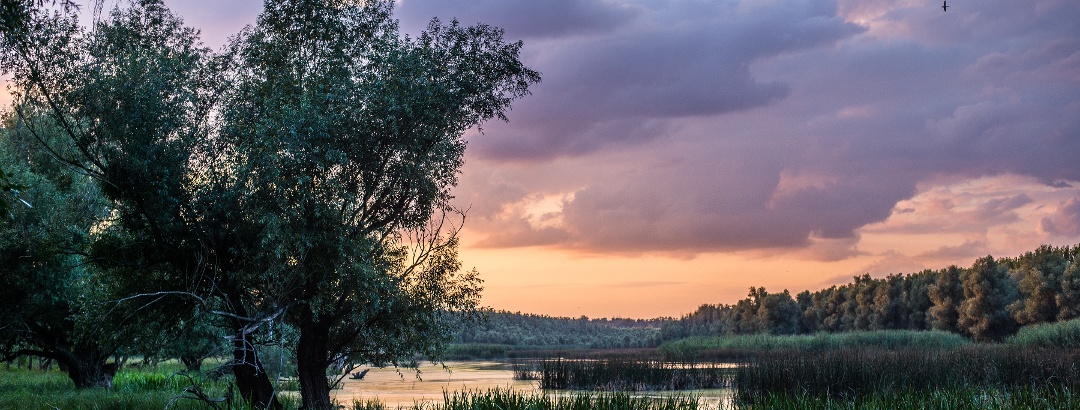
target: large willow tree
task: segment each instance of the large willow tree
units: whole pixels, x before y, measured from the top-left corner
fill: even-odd
[[[480,285],[474,273],[460,273],[453,230],[442,230],[465,147],[461,135],[469,128],[504,113],[512,99],[526,94],[528,85],[539,77],[519,62],[520,43],[504,43],[501,30],[486,26],[467,27],[435,21],[416,39],[401,36],[391,15],[392,2],[269,1],[256,26],[238,39],[234,88],[224,100],[221,143],[235,150],[230,159],[245,211],[265,218],[256,274],[267,276],[265,294],[272,295],[276,306],[289,309],[286,317],[300,332],[296,355],[305,409],[330,409],[327,369],[332,362],[395,361],[421,352],[434,356],[443,340],[445,315],[476,308]]]
[[[257,24],[243,32],[218,56],[199,46],[196,34],[156,0],[143,0],[116,11],[86,32],[68,18],[38,13],[23,34],[4,43],[4,69],[13,75],[19,106],[43,111],[63,130],[72,149],[54,158],[94,179],[117,210],[92,247],[96,261],[128,295],[114,302],[176,314],[177,308],[213,312],[230,330],[239,393],[260,407],[278,407],[274,389],[254,347],[260,333],[273,323],[287,322],[300,333],[295,349],[305,409],[330,408],[327,372],[332,363],[399,363],[419,353],[435,357],[442,345],[449,317],[475,310],[481,288],[475,272],[461,272],[458,260],[455,212],[449,203],[465,147],[461,134],[489,119],[505,119],[504,111],[540,77],[519,62],[520,43],[504,43],[501,30],[482,25],[469,28],[435,21],[416,39],[399,34],[389,1],[268,0]]]

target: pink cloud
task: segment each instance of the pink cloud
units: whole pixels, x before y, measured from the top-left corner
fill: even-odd
[[[1061,203],[1054,214],[1041,220],[1040,226],[1041,230],[1050,234],[1056,235],[1076,237],[1080,236],[1080,197],[1073,197]]]

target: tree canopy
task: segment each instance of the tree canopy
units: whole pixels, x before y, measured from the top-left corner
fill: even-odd
[[[4,36],[2,67],[13,78],[20,129],[54,164],[87,181],[107,203],[108,222],[82,228],[88,260],[114,293],[108,304],[191,323],[199,312],[213,314],[228,333],[234,350],[232,367],[241,394],[258,406],[278,406],[256,347],[274,323],[286,323],[299,333],[295,351],[305,408],[330,408],[327,369],[333,364],[400,363],[418,353],[435,357],[447,339],[451,318],[475,311],[481,289],[476,270],[463,272],[457,258],[457,233],[465,214],[449,205],[465,149],[462,133],[491,119],[505,120],[511,101],[526,95],[540,75],[519,62],[520,42],[505,42],[499,29],[484,25],[467,27],[435,20],[416,38],[399,34],[390,1],[342,2],[316,0],[268,1],[256,24],[239,34],[218,54],[200,45],[196,32],[157,0],[142,0],[117,9],[87,29],[70,13],[51,13],[29,7],[16,35]],[[43,138],[46,124],[57,136]]]

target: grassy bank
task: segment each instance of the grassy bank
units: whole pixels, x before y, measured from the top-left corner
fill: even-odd
[[[56,409],[89,410],[137,410],[152,409],[201,410],[211,408],[205,402],[191,398],[195,395],[188,390],[198,386],[199,391],[209,397],[220,398],[234,396],[226,403],[217,403],[222,410],[248,410],[250,406],[240,403],[229,378],[211,379],[200,376],[183,376],[170,371],[176,366],[165,365],[159,368],[147,369],[125,368],[116,375],[112,389],[77,390],[66,373],[59,371],[45,371],[18,369],[0,370],[0,409],[52,410]],[[296,399],[282,396],[287,408],[297,408]]]

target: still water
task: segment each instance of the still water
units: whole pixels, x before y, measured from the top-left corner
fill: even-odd
[[[332,391],[332,395],[340,404],[349,404],[356,400],[378,399],[392,409],[402,406],[410,407],[415,403],[443,404],[443,392],[451,393],[464,390],[483,391],[495,388],[532,392],[539,392],[537,381],[525,381],[513,380],[512,364],[504,362],[446,362],[445,366],[429,364],[421,367],[419,375],[414,369],[373,368],[366,374],[363,380],[343,379],[341,388]],[[711,407],[730,398],[731,392],[725,388],[711,390],[683,391],[674,393],[685,395],[692,394]],[[671,395],[673,392],[636,392],[644,396],[656,396]],[[566,392],[549,392],[545,394],[566,394]]]

